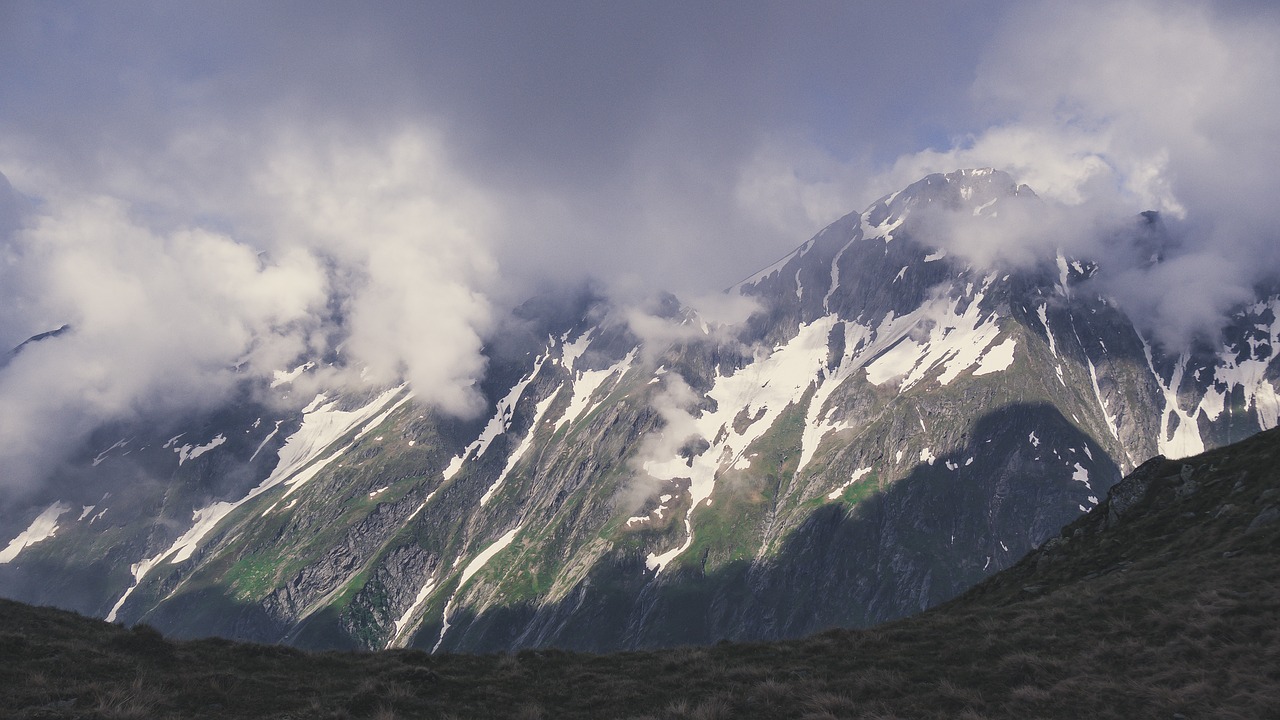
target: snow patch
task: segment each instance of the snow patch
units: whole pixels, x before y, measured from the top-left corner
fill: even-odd
[[[129,441],[129,439],[121,439],[97,455],[92,462],[92,466],[95,467],[105,460],[111,451],[118,448],[123,448]]]
[[[1047,314],[1047,303],[1040,305],[1037,309],[1037,314],[1045,330],[1051,352],[1054,357],[1058,357],[1058,353],[1056,347],[1056,342],[1049,325]]]
[[[841,258],[848,249],[858,238],[856,233],[836,254],[832,260],[830,270],[830,281],[829,288],[823,299],[823,306],[824,312],[830,312],[829,302],[839,286],[839,262]]]
[[[511,544],[523,526],[517,526],[490,545],[472,560],[464,569],[457,587],[447,602],[442,616],[443,624],[440,635],[431,652],[436,652],[442,643],[449,627],[449,616],[457,594],[475,574],[481,570],[496,554]]]
[[[1170,458],[1188,457],[1204,452],[1205,446],[1199,432],[1198,422],[1193,414],[1182,410],[1178,401],[1178,391],[1181,386],[1189,356],[1187,352],[1181,354],[1167,383],[1160,376],[1155,368],[1151,349],[1145,338],[1140,336],[1146,361],[1163,396],[1164,402],[1158,429],[1157,442],[1158,452]],[[1174,417],[1178,418],[1173,433],[1167,431]]]
[[[596,330],[592,328],[570,343],[564,341],[568,336],[567,332],[561,339],[561,364],[571,373],[575,371],[577,361],[586,351]]]
[[[801,453],[794,476],[798,477],[811,460],[822,440],[830,433],[852,427],[850,423],[828,420],[827,402],[833,392],[849,378],[858,368],[855,358],[857,349],[869,336],[869,329],[853,323],[843,322],[845,342],[843,354],[832,370],[826,362],[819,371],[817,384],[806,413],[806,421],[801,440]]]
[[[283,482],[291,485],[286,497],[297,487],[298,479],[304,476],[307,481],[326,465],[341,454],[342,450],[318,462],[314,462],[321,452],[378,411],[404,390],[404,385],[381,394],[364,407],[351,411],[335,410],[336,401],[321,405],[326,397],[322,393],[309,405],[299,430],[287,439],[279,454],[279,462],[271,475],[242,498],[232,502],[220,501],[193,511],[193,525],[166,549],[153,557],[143,559],[131,566],[134,582],[117,601],[107,616],[107,622],[113,622],[124,603],[151,570],[167,557],[172,565],[188,560],[208,534],[213,531],[219,522],[234,510]]]
[[[1207,413],[1216,409],[1215,417],[1222,412],[1223,400],[1220,396],[1230,396],[1237,388],[1241,390],[1248,407],[1256,412],[1260,429],[1269,430],[1280,424],[1280,395],[1265,376],[1276,352],[1280,352],[1280,298],[1273,298],[1265,302],[1257,303],[1247,309],[1246,313],[1261,316],[1270,311],[1274,319],[1269,325],[1265,323],[1255,323],[1255,329],[1267,333],[1266,339],[1259,341],[1251,336],[1248,355],[1242,359],[1236,348],[1228,347],[1218,354],[1218,363],[1214,376],[1215,386],[1220,384],[1224,388],[1211,399],[1207,394],[1200,407]],[[1266,346],[1266,351],[1258,352],[1261,346]]]
[[[612,366],[601,370],[585,371],[577,371],[571,382],[571,398],[569,404],[555,424],[554,430],[559,431],[564,425],[573,423],[586,414],[589,408],[595,408],[590,403],[593,396],[606,380],[614,379],[614,388],[631,368],[639,348],[633,348],[627,356]],[[656,382],[660,379],[656,377],[650,382]]]
[[[892,232],[902,225],[907,217],[907,212],[902,212],[896,218],[891,212],[879,225],[873,226],[869,225],[870,209],[861,216],[861,225],[864,229],[863,236],[868,239],[882,238],[886,245],[894,239]],[[888,208],[899,193],[895,193],[884,201],[883,205]]]
[[[280,370],[274,371],[273,379],[269,387],[274,388],[287,383],[290,383],[305,372],[315,366],[314,361],[309,361],[289,371],[284,371]]]
[[[275,426],[271,432],[267,435],[255,450],[248,461],[252,462],[254,460],[263,448],[277,433],[283,420],[277,420]]]
[[[27,529],[17,535],[0,553],[0,564],[10,563],[24,549],[52,537],[56,532],[60,516],[72,509],[70,505],[62,502],[55,502],[49,506],[34,519]]]
[[[226,436],[220,433],[212,439],[209,443],[199,446],[195,446],[187,444],[174,448],[174,452],[178,454],[179,458],[179,466],[189,460],[193,460],[226,442]]]
[[[1101,392],[1097,377],[1096,369],[1091,359],[1086,355],[1085,357],[1090,376],[1093,389],[1107,427],[1115,439],[1119,440],[1118,429],[1115,418],[1109,411]]]
[[[886,348],[866,366],[868,381],[878,386],[900,378],[898,392],[904,392],[922,381],[939,367],[938,383],[945,386],[967,369],[981,363],[990,346],[999,338],[998,317],[993,313],[984,315],[980,307],[984,294],[980,291],[967,305],[963,311],[958,310],[965,299],[935,298],[923,304],[910,314],[897,318],[889,314],[876,330],[876,348]],[[1001,346],[992,360],[991,373],[1005,368],[1000,364],[1012,356],[1013,348]],[[912,332],[918,332],[928,327],[928,336],[921,341],[914,339]]]
[[[1074,471],[1072,476],[1072,480],[1084,484],[1087,488],[1092,489],[1089,478],[1089,471],[1078,462],[1074,464]]]
[[[801,400],[825,366],[828,358],[828,339],[836,317],[828,315],[800,327],[796,336],[757,361],[729,375],[717,375],[708,394],[718,409],[713,412],[704,412],[692,421],[695,429],[705,439],[717,438],[721,426],[731,426],[735,416],[744,407],[753,418],[759,412],[760,418],[740,433],[727,433],[707,450],[693,459],[691,466],[686,458],[676,455],[667,460],[645,462],[643,467],[648,474],[657,480],[690,479],[690,508],[685,518],[686,540],[681,546],[661,554],[650,553],[646,561],[648,568],[659,571],[692,543],[690,516],[694,509],[711,496],[718,474],[722,469],[748,463],[745,452],[752,442],[768,430],[788,406]]]
[[[533,421],[527,433],[515,451],[511,453],[503,470],[480,499],[481,508],[485,505],[500,488],[509,474],[532,446],[534,438],[542,423],[545,414],[557,394],[553,391],[548,397],[537,403]]]
[[[873,467],[865,467],[855,470],[850,479],[834,490],[827,494],[828,500],[837,500],[846,489],[862,478],[868,476],[872,471]]]
[[[470,444],[461,454],[453,458],[442,474],[445,481],[451,479],[461,468],[467,460],[481,457],[496,438],[509,430],[516,406],[526,388],[538,374],[549,355],[549,351],[537,359],[531,372],[514,385],[507,395],[498,401],[495,413],[487,423],[477,439]]]
[[[978,366],[973,372],[973,376],[981,376],[1003,371],[1009,368],[1014,360],[1014,352],[1017,344],[1015,338],[1009,337],[1003,342],[987,350],[978,360]]]

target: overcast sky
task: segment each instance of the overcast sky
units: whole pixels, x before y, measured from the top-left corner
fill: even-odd
[[[497,200],[504,217],[485,243],[515,269],[552,271],[574,263],[607,277],[631,274],[678,289],[728,286],[841,215],[874,199],[864,192],[867,173],[924,147],[948,147],[953,136],[982,127],[969,97],[981,54],[1008,10],[1008,3],[949,0],[917,3],[759,3],[492,2],[288,3],[6,3],[2,24],[3,170],[23,191],[44,192],[45,179],[26,178],[26,162],[57,175],[48,182],[120,197],[156,213],[178,213],[178,222],[244,213],[225,197],[290,135],[307,144],[341,143],[372,148],[403,131],[434,134],[450,173]],[[248,238],[242,221],[237,237],[268,246],[271,238]]]
[[[324,348],[336,298],[353,336],[347,350],[379,380],[408,376],[424,399],[460,413],[476,410],[470,386],[485,370],[479,351],[498,314],[539,284],[597,276],[622,293],[667,288],[688,297],[718,291],[776,259],[833,220],[930,172],[989,165],[1008,170],[1050,202],[1086,215],[1123,215],[1156,208],[1185,227],[1184,249],[1162,270],[1116,267],[1117,295],[1175,344],[1209,328],[1277,261],[1274,204],[1280,190],[1280,20],[1270,3],[924,1],[920,2],[253,2],[0,2],[0,170],[14,189],[0,188],[0,346],[70,322],[77,332],[0,371],[0,397],[10,409],[0,421],[0,449],[38,445],[27,429],[73,415],[85,426],[159,402],[198,404],[226,389],[228,364],[267,374],[304,351]],[[981,258],[1022,237],[993,238]]]

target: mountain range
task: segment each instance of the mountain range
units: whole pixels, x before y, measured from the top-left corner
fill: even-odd
[[[341,356],[300,358],[269,381],[246,379],[234,396],[212,412],[107,424],[33,497],[5,509],[0,524],[0,594],[119,622],[144,623],[177,638],[215,636],[304,647],[484,652],[552,647],[597,652],[701,643],[795,639],[831,627],[866,627],[938,606],[1015,563],[1075,520],[1093,517],[1111,487],[1150,456],[1188,457],[1276,427],[1280,291],[1265,287],[1234,312],[1220,337],[1170,353],[1100,290],[1097,261],[1058,254],[1032,265],[992,269],[948,253],[936,236],[936,217],[988,218],[1041,201],[999,170],[968,170],[927,177],[831,224],[781,260],[726,291],[753,311],[744,323],[721,323],[664,294],[640,308],[623,307],[590,290],[531,299],[487,349],[486,414],[467,421],[415,403],[411,386],[315,389],[308,376]],[[1161,219],[1150,212],[1136,217],[1116,241],[1134,244],[1160,263]],[[28,341],[53,344],[73,326]]]

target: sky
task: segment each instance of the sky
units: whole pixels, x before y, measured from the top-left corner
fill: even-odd
[[[74,331],[14,358],[0,373],[0,455],[13,467],[55,463],[49,433],[76,440],[103,420],[214,403],[244,372],[269,375],[301,354],[331,348],[339,324],[346,353],[376,381],[410,380],[422,401],[463,416],[478,411],[484,343],[510,307],[537,289],[596,278],[622,298],[666,288],[689,300],[711,295],[774,261],[833,220],[931,172],[998,166],[1034,188],[1058,219],[1081,228],[1155,208],[1177,227],[1182,245],[1159,269],[1113,257],[1110,292],[1172,347],[1211,330],[1280,259],[1274,200],[1280,190],[1280,15],[1266,2],[1015,2],[964,0],[905,2],[373,2],[0,2],[0,346],[70,323]],[[959,253],[994,263],[1019,248],[1105,253],[1095,234],[1029,236],[1023,227],[941,239]]]

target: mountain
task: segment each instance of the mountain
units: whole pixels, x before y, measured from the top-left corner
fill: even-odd
[[[637,310],[588,294],[530,301],[489,349],[486,417],[466,422],[416,404],[408,386],[316,391],[309,380],[316,367],[341,358],[306,358],[268,383],[245,380],[239,395],[214,412],[103,426],[78,461],[49,480],[45,497],[0,516],[0,589],[10,597],[130,623],[144,622],[178,638],[214,635],[316,648],[412,647],[435,651],[491,651],[551,647],[596,651],[796,637],[834,626],[864,627],[937,606],[1013,563],[1098,504],[1119,477],[1150,455],[1189,456],[1276,426],[1280,294],[1266,291],[1236,312],[1220,343],[1170,355],[1097,290],[1095,262],[1058,255],[1030,268],[991,271],[946,254],[934,237],[937,217],[986,218],[1040,201],[1003,172],[980,170],[930,176],[837,221],[788,256],[727,291],[757,309],[742,325],[717,324],[668,294]],[[1140,215],[1122,242],[1153,243],[1155,218]]]
[[[302,717],[723,718],[735,717],[1090,718],[1269,717],[1280,702],[1280,473],[1274,460],[1280,448],[1280,430],[1271,430],[1230,446],[1181,461],[1155,457],[1114,487],[1097,508],[1074,521],[1018,563],[938,608],[866,631],[831,630],[801,640],[595,655],[542,649],[492,655],[430,655],[414,649],[369,653],[304,653],[289,647],[236,644],[222,639],[172,642],[144,624],[128,629],[61,611],[0,600],[0,706],[13,718],[103,717],[266,718]]]

